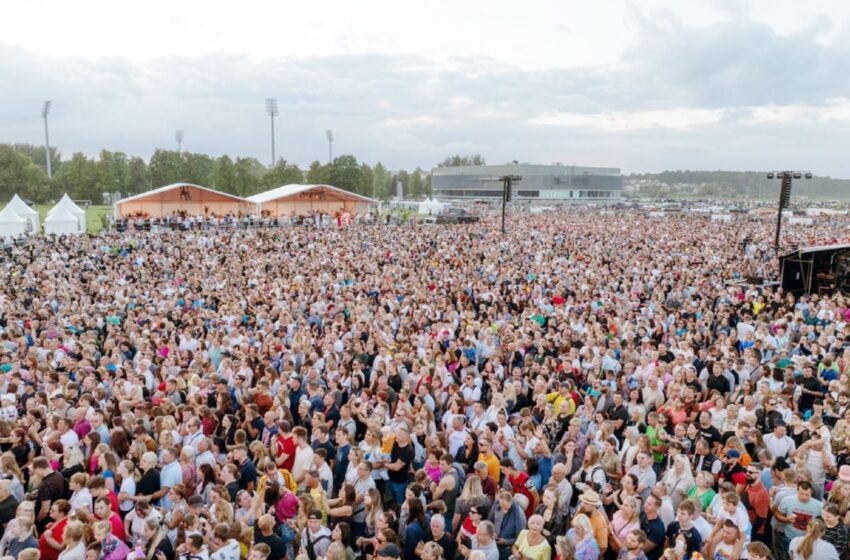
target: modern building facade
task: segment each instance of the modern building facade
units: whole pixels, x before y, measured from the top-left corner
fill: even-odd
[[[440,199],[492,200],[502,198],[502,183],[498,178],[507,175],[521,176],[521,180],[513,185],[513,199],[521,201],[600,203],[619,201],[623,196],[623,179],[619,169],[560,165],[507,164],[503,165],[440,167],[432,169],[432,191],[434,196]]]

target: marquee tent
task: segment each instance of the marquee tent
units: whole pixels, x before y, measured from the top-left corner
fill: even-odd
[[[197,185],[186,183],[175,183],[117,201],[113,206],[113,212],[116,219],[142,214],[155,218],[170,216],[177,212],[196,217],[212,214],[221,215],[231,214],[238,215],[252,215],[255,211],[255,206],[243,198]]]
[[[79,218],[76,216],[66,207],[57,205],[46,218],[44,222],[44,228],[45,234],[65,235],[66,234],[80,234],[86,230],[81,226]]]
[[[418,204],[418,213],[426,215],[437,215],[442,214],[446,206],[446,205],[436,200],[432,199],[426,199]]]
[[[16,213],[7,205],[0,213],[0,239],[6,239],[16,237],[26,233],[27,229],[27,220],[21,217]]]
[[[71,200],[71,199],[66,192],[58,203],[48,212],[47,217],[49,217],[60,208],[66,209],[71,215],[75,216],[79,224],[79,232],[81,233],[86,231],[86,212]]]
[[[257,205],[257,214],[274,217],[294,215],[301,215],[316,211],[321,211],[331,213],[343,210],[352,213],[367,213],[371,208],[380,205],[379,201],[329,185],[316,185],[290,184],[251,196],[246,199]]]
[[[25,203],[16,193],[6,207],[12,210],[16,214],[27,221],[27,233],[31,234],[35,234],[39,232],[39,216],[38,212]]]

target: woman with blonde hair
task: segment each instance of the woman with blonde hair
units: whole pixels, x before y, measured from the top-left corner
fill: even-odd
[[[455,512],[452,521],[452,532],[456,532],[463,519],[468,515],[469,511],[472,506],[483,506],[489,509],[492,503],[489,497],[484,494],[481,480],[476,476],[468,476],[465,482],[461,493],[456,503]]]
[[[16,518],[10,522],[7,530],[10,535],[10,539],[0,547],[0,555],[7,556],[17,557],[21,551],[27,548],[38,548],[39,544],[34,535],[34,523],[32,517],[22,516]]]
[[[839,555],[834,546],[822,538],[826,530],[824,523],[821,519],[815,518],[808,523],[805,535],[792,539],[789,546],[788,551],[790,560],[838,560]]]
[[[100,521],[93,524],[93,532],[92,532],[94,540],[100,547],[99,560],[124,560],[130,552],[129,547],[121,540],[112,534],[110,521]]]
[[[623,500],[622,505],[613,515],[609,528],[610,533],[614,535],[624,542],[626,541],[628,535],[635,529],[640,529],[640,501],[634,497],[628,497]]]
[[[441,560],[443,556],[444,551],[442,547],[435,542],[432,541],[425,544],[422,549],[420,556],[421,560]]]
[[[19,503],[16,509],[16,517],[9,521],[1,539],[0,540],[0,550],[7,550],[9,543],[14,537],[19,517],[20,518],[30,519],[31,524],[35,524],[35,504],[31,501],[24,501]]]
[[[535,514],[529,518],[526,529],[520,531],[513,546],[513,557],[527,560],[551,560],[551,545],[544,535],[543,530],[545,523],[541,515]]]
[[[572,523],[575,546],[575,556],[576,560],[599,560],[600,552],[599,546],[595,538],[592,526],[588,517],[584,514],[579,514],[574,519]]]
[[[87,483],[89,478],[86,473],[76,473],[71,478],[69,482],[69,488],[73,494],[69,500],[73,511],[83,508],[92,509],[93,502],[91,493],[87,487]]]
[[[5,452],[0,458],[0,473],[9,477],[11,484],[10,490],[12,495],[19,503],[23,501],[25,493],[23,483],[26,480],[14,456],[11,452]]]
[[[78,521],[70,521],[65,527],[63,534],[63,541],[64,549],[59,555],[58,560],[85,560],[86,554],[85,544],[83,539],[84,535],[84,526],[82,522]]]

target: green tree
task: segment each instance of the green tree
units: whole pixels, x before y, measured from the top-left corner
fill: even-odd
[[[54,177],[61,192],[66,193],[74,199],[83,199],[90,200],[94,203],[102,202],[103,185],[99,167],[99,162],[88,158],[82,152],[75,152],[69,161],[63,163],[59,171]]]
[[[392,175],[379,161],[372,170],[372,185],[370,195],[371,197],[385,200],[389,199],[393,194],[392,183]]]
[[[215,162],[209,155],[187,152],[182,155],[182,180],[187,182],[204,186],[209,186],[212,181],[212,176],[214,172]]]
[[[365,196],[371,196],[371,192],[373,181],[373,170],[367,163],[361,163],[360,167],[361,173],[361,179],[357,190],[358,194],[361,194]]]
[[[19,143],[14,145],[15,151],[22,153],[28,156],[36,166],[41,167],[44,172],[46,178],[46,160],[45,155],[46,151],[44,146],[40,146],[29,144],[23,144]],[[51,154],[51,169],[54,176],[61,165],[61,154],[56,147],[51,146],[50,150]]]
[[[179,182],[181,181],[182,158],[180,153],[175,151],[156,149],[150,160],[149,168],[154,189],[167,185]]]
[[[16,194],[40,202],[47,200],[50,194],[50,182],[44,171],[35,164],[29,156],[8,145],[0,144],[0,201],[8,201]]]
[[[331,182],[330,175],[330,166],[321,164],[320,162],[316,160],[311,163],[306,175],[306,182],[309,184],[327,184]]]
[[[132,157],[128,164],[128,176],[124,191],[128,194],[137,194],[150,189],[150,175],[147,163],[141,157]]]
[[[233,161],[229,156],[223,155],[216,160],[214,175],[212,183],[212,187],[215,189],[237,195],[236,170]]]
[[[472,166],[481,166],[486,164],[485,160],[481,155],[477,154],[461,156],[459,153],[445,158],[440,164],[439,162],[438,167]]]
[[[265,189],[270,189],[289,184],[300,184],[304,182],[304,174],[300,168],[295,164],[289,164],[286,160],[281,158],[278,161],[275,166],[267,170],[264,174],[262,180],[262,184]]]
[[[417,168],[410,175],[408,183],[409,195],[412,198],[419,198],[423,196],[424,192],[424,183],[421,174],[421,170]]]
[[[235,161],[234,165],[235,171],[235,179],[236,193],[244,197],[255,194],[260,191],[262,178],[265,168],[259,161],[254,158],[238,157]]]
[[[353,192],[358,192],[358,188],[361,188],[363,184],[363,173],[355,157],[351,155],[343,155],[334,159],[330,168],[330,184],[339,188]]]

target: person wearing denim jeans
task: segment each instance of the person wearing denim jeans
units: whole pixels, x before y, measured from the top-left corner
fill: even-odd
[[[392,449],[389,462],[387,466],[389,477],[387,484],[388,489],[394,504],[403,504],[405,497],[405,491],[409,482],[410,476],[410,471],[414,458],[414,449],[411,440],[410,429],[406,426],[402,426],[398,430]]]

